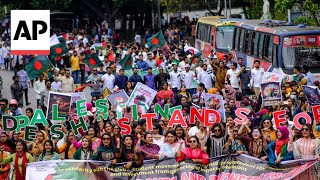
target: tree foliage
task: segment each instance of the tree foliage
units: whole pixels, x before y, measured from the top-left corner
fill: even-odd
[[[294,23],[298,24],[300,23],[309,25],[320,26],[320,24],[318,18],[318,14],[320,11],[319,5],[318,4],[319,2],[315,0],[276,0],[275,9],[276,10],[275,14],[275,18],[278,19],[283,20],[287,20],[287,11],[288,9],[292,9],[295,5],[301,7],[301,10],[303,10],[305,15],[297,17],[294,21]]]

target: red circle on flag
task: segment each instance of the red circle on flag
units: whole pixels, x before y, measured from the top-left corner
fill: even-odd
[[[62,52],[62,48],[58,47],[55,49],[56,54],[61,54]]]
[[[59,57],[58,55],[55,59],[57,60],[55,61],[60,61],[61,59],[60,55]]]
[[[89,63],[92,65],[96,65],[96,61],[92,58],[90,58]]]
[[[159,42],[158,38],[153,38],[152,40],[152,44],[155,45],[159,43]]]
[[[38,61],[37,60],[34,64],[34,69],[36,70],[40,70],[42,67],[42,63]]]

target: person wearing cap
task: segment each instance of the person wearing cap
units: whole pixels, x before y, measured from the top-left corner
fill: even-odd
[[[139,55],[138,61],[137,59],[136,64],[139,70],[144,71],[148,69],[149,67],[149,65],[144,61],[143,60],[143,55],[141,52]]]
[[[146,63],[147,63],[149,67],[154,68],[158,67],[157,66],[156,61],[153,59],[152,54],[150,51],[147,55],[147,58]]]
[[[161,90],[164,82],[165,84],[170,78],[169,74],[166,71],[166,74],[163,70],[163,67],[160,66],[159,69],[159,73],[156,75],[155,80],[156,85],[156,89]]]
[[[144,84],[153,89],[156,90],[155,77],[157,76],[152,73],[152,68],[150,67],[148,68],[148,72],[145,76],[144,74]]]
[[[179,72],[181,72],[185,70],[185,66],[189,63],[189,58],[188,57],[184,57],[183,62],[182,60],[179,64],[179,69],[178,67]]]
[[[178,70],[178,65],[175,63],[173,63],[173,71],[169,73],[170,79],[169,83],[171,86],[171,88],[174,94],[175,99],[177,99],[177,96],[181,86],[181,77],[180,73],[181,74]]]
[[[185,72],[184,70],[181,74],[181,78],[183,83],[186,87],[187,91],[189,92],[191,96],[195,93],[195,88],[192,88],[193,80],[194,76],[195,78],[195,73],[192,71],[190,71],[190,66],[191,65],[187,64],[185,66]]]
[[[225,82],[230,81],[230,84],[233,89],[238,90],[240,88],[239,81],[239,77],[237,75],[239,71],[237,69],[237,63],[231,63],[230,68],[232,69],[227,70],[227,72],[225,78]]]

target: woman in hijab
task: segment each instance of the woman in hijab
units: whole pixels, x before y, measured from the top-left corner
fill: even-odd
[[[221,91],[223,92],[223,96],[226,102],[229,102],[230,99],[231,101],[231,99],[235,101],[236,101],[236,92],[232,87],[231,85],[228,84],[224,86],[226,87]]]
[[[293,160],[293,153],[288,151],[288,147],[287,149],[289,138],[289,132],[288,128],[284,126],[280,126],[277,131],[277,140],[269,143],[267,153],[268,160],[270,164],[274,165],[279,163],[282,161]]]

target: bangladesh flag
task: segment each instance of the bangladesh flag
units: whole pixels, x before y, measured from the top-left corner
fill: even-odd
[[[128,70],[132,69],[133,60],[132,55],[132,53],[129,53],[128,55],[127,53],[123,59],[121,59],[119,63],[124,70]]]
[[[88,56],[87,54],[84,60],[84,61],[90,68],[94,68],[98,67],[101,62],[99,58],[96,54],[89,54]]]
[[[47,56],[37,56],[31,60],[26,66],[26,71],[30,80],[32,80],[36,78],[41,74],[47,70],[48,69],[52,67],[53,67]]]
[[[156,48],[162,47],[165,43],[165,41],[164,37],[162,33],[162,31],[160,31],[151,37],[147,39],[147,43],[149,50],[150,51],[151,51]]]
[[[55,46],[51,46],[50,50],[50,54],[51,60],[55,61],[59,61],[61,60],[61,56],[69,52],[68,51],[68,50],[65,39],[62,37],[57,38],[59,39],[59,44],[53,45]]]

